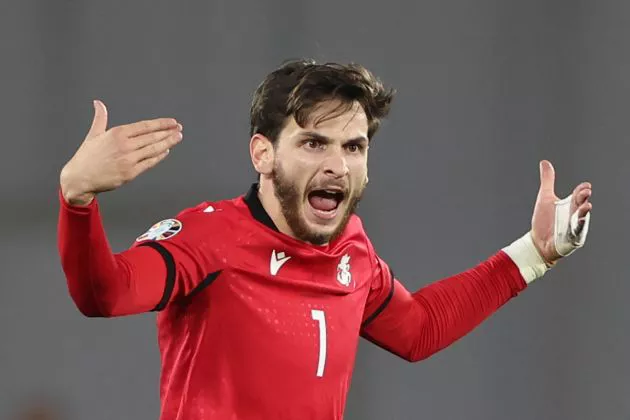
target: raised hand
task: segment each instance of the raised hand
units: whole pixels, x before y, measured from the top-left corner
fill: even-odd
[[[568,252],[567,250],[575,246],[577,242],[573,244],[560,243],[567,240],[566,235],[569,241],[577,241],[578,237],[587,226],[587,216],[592,209],[592,204],[589,200],[592,194],[592,185],[588,182],[583,182],[575,187],[570,197],[561,201],[554,192],[555,174],[554,168],[549,161],[543,160],[540,164],[540,186],[532,218],[532,235],[534,243],[547,263],[552,264]],[[563,229],[569,233],[563,236]],[[568,213],[566,208],[561,206],[568,206]]]
[[[98,193],[113,190],[134,179],[142,173],[155,166],[167,156],[171,148],[182,140],[182,126],[173,118],[162,118],[142,121],[107,129],[107,109],[101,101],[94,101],[95,112],[91,127],[83,142],[74,155],[63,168],[60,175],[61,190],[64,198],[68,203],[75,205],[88,205]]]

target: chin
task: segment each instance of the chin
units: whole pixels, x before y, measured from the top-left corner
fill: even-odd
[[[346,219],[346,209],[343,204],[337,207],[334,212],[322,213],[313,208],[306,202],[303,208],[302,217],[302,225],[304,229],[302,233],[303,239],[314,244],[321,245],[328,243],[337,237],[343,229],[342,225]]]
[[[313,245],[323,246],[329,244],[333,240],[336,235],[333,235],[332,233],[316,231],[317,230],[310,230],[307,232],[305,232],[298,236],[298,239],[303,240],[301,241],[307,242]]]
[[[329,243],[336,235],[337,229],[337,225],[332,228],[328,227],[324,228],[317,226],[310,226],[308,230],[310,234],[308,234],[311,239],[308,241],[316,244],[321,245]]]

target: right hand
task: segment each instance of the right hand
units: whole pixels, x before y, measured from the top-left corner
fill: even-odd
[[[83,206],[89,205],[97,193],[113,190],[132,180],[164,159],[168,154],[170,149],[182,140],[182,126],[173,118],[162,118],[137,122],[107,129],[107,109],[101,101],[94,101],[95,112],[91,127],[85,139],[75,154],[64,166],[60,175],[60,184],[63,197],[69,204]]]

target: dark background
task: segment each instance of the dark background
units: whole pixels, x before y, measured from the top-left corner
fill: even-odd
[[[70,301],[56,251],[57,186],[59,171],[83,139],[92,119],[91,99],[100,98],[108,105],[111,126],[158,116],[176,116],[184,125],[185,139],[161,165],[120,190],[100,196],[105,223],[114,250],[122,250],[153,223],[201,201],[232,197],[245,192],[254,177],[248,153],[248,112],[251,94],[264,75],[286,59],[301,57],[364,64],[399,91],[392,113],[370,148],[370,185],[359,211],[375,245],[407,287],[413,290],[476,264],[527,231],[538,186],[538,161],[547,158],[556,166],[558,195],[564,197],[582,180],[592,181],[594,209],[588,243],[469,335],[427,361],[411,365],[366,342],[361,343],[347,409],[347,419],[575,419],[624,419],[630,417],[630,354],[627,251],[628,245],[628,166],[630,3],[621,0],[579,1],[520,0],[322,1],[19,1],[0,1],[0,119],[2,123],[0,252],[3,270],[0,285],[0,418],[14,418],[26,406],[42,398],[59,403],[62,419],[156,419],[159,411],[158,389],[159,367],[154,314],[106,320],[83,318]]]

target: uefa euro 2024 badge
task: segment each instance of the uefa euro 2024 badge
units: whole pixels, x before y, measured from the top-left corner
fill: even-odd
[[[148,240],[163,240],[168,239],[180,232],[182,228],[182,224],[179,220],[175,219],[167,219],[159,222],[155,224],[147,231],[136,239],[137,242]]]

